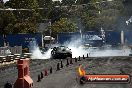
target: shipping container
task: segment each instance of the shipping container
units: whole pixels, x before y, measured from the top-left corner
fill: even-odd
[[[119,45],[121,42],[121,31],[105,31],[105,43],[110,45],[115,46]]]
[[[77,40],[81,40],[81,43],[84,44],[90,44],[94,46],[100,46],[104,44],[104,43],[109,45],[116,46],[120,44],[121,42],[121,31],[105,31],[105,36],[106,37],[102,38],[102,35],[100,31],[89,31],[87,32],[81,32],[83,33],[77,32],[71,32],[59,33],[57,38],[57,42],[60,44],[65,44],[66,42],[68,43],[73,42]],[[36,41],[36,42],[40,47],[42,43],[42,34],[38,33],[35,34],[10,34],[5,37],[5,41],[8,42],[11,47],[16,46],[22,46],[24,48],[28,48],[30,43],[34,41]],[[124,34],[124,38],[125,44],[130,45],[132,45],[132,32],[130,29],[129,31],[125,31]],[[4,39],[2,35],[0,35],[0,47],[4,46]],[[103,42],[104,41],[106,42]]]
[[[22,48],[27,48],[31,45],[29,44],[35,41],[36,41],[36,42],[40,47],[42,43],[42,35],[38,33],[39,34],[10,34],[6,36],[6,41],[10,44],[8,45],[12,47],[15,46],[22,46]]]
[[[103,45],[103,41],[102,37],[101,32],[97,31],[90,31],[82,33],[82,40],[83,44],[89,44],[93,46],[102,46]]]
[[[91,44],[93,46],[103,46],[101,45],[106,44],[114,46],[119,45],[121,42],[121,31],[105,31],[103,35],[100,31],[88,31],[86,32],[82,32],[82,34],[78,33],[80,32],[70,33],[59,33],[58,36],[58,43],[62,43],[60,44],[67,42],[67,41],[70,42],[72,38],[73,41],[74,40],[81,39],[82,44]]]
[[[128,30],[123,33],[125,33],[124,38],[125,36],[124,40],[125,38],[125,44],[130,45],[132,45],[132,30]]]
[[[83,33],[77,32],[63,33],[59,33],[58,36],[58,43],[63,44],[71,42],[78,41],[80,40],[81,42],[81,44],[90,44],[94,46],[97,45],[99,46],[102,45],[102,41],[101,34],[102,33],[94,31],[90,31],[88,32],[81,32]]]
[[[78,32],[66,32],[62,33],[59,33],[57,37],[57,41],[58,40],[57,42],[60,44],[65,44],[67,41],[67,43],[73,41],[71,40],[76,40],[80,38],[80,33]]]

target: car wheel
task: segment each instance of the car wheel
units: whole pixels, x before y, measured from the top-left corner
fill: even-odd
[[[86,78],[85,77],[81,77],[80,80],[80,84],[85,84],[86,82]]]

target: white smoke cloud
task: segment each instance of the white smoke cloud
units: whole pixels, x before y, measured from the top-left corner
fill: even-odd
[[[128,26],[130,22],[131,24],[132,20],[132,16],[129,18],[130,19],[126,21],[126,23]]]
[[[32,54],[31,59],[50,59],[51,55],[51,49],[50,49],[43,54],[42,53],[40,49],[38,48],[40,47],[35,47],[33,50]]]
[[[3,0],[4,3],[10,0]]]
[[[30,51],[32,54],[31,59],[50,59],[51,55],[51,50],[53,49],[50,49],[45,52],[43,53],[45,54],[42,53],[38,46],[36,42],[35,41],[31,43],[30,44],[30,48],[29,46]]]
[[[114,48],[114,49],[111,47],[101,47],[103,48],[96,47],[92,47],[88,46],[90,47],[87,46],[87,48],[83,47],[85,48],[81,47],[78,46],[82,45],[81,39],[77,39],[79,40],[72,40],[70,43],[66,44],[68,43],[64,44],[69,47],[71,49],[73,58],[75,57],[82,56],[80,57],[84,56],[82,55],[87,56],[88,53],[90,57],[97,57],[112,56],[129,56],[131,50],[128,48],[124,48],[120,49]],[[89,45],[88,43],[87,45]]]
[[[100,36],[95,35],[93,36],[88,40],[102,40],[102,38],[98,37]]]
[[[103,48],[95,47],[88,47],[86,48],[80,47],[82,44],[82,40],[80,39],[76,40],[71,40],[71,41],[69,44],[67,41],[64,45],[70,48],[72,52],[72,56],[73,58],[76,57],[82,56],[80,57],[84,56],[82,55],[87,56],[88,53],[89,55],[89,57],[97,57],[112,56],[129,56],[131,50],[128,48],[118,49],[114,49],[110,47]],[[31,47],[30,51],[31,49],[32,54],[31,58],[34,59],[50,59],[51,55],[51,50],[53,49],[48,48],[50,49],[43,54],[41,52],[38,46],[36,45],[38,44],[33,43],[30,45]],[[61,45],[56,45],[58,44],[54,45],[51,47],[57,46],[55,45],[59,46]]]
[[[82,40],[80,39],[77,40],[71,40],[71,42],[67,44],[63,44],[66,46],[70,48],[72,52],[72,56],[73,58],[75,57],[84,56],[82,55],[87,55],[88,51],[85,50],[85,49],[78,47],[81,46],[82,42]]]

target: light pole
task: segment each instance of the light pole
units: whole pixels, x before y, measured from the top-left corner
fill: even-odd
[[[52,33],[51,26],[51,19],[49,19],[49,23],[50,29],[50,48],[51,46],[51,37],[52,39],[51,35]]]
[[[104,45],[105,43],[105,32],[102,27],[102,23],[100,24],[101,28],[101,30],[100,28],[102,39]],[[101,11],[98,12],[100,17],[101,17],[100,14],[101,16]]]
[[[101,33],[103,44],[105,44],[105,32],[102,28],[101,26]]]

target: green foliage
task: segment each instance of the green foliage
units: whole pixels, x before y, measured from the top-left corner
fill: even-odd
[[[35,33],[36,31],[36,27],[35,29],[34,23],[28,22],[24,22],[20,23],[16,23],[14,26],[14,30],[11,32],[16,33]]]
[[[52,24],[51,29],[53,34],[55,34],[63,32],[75,32],[77,28],[76,29],[76,25],[66,18],[61,18],[60,20]]]
[[[21,10],[13,11],[15,16],[16,16],[18,20],[25,20],[26,18],[26,20],[30,18],[36,16],[34,15],[38,14],[36,10],[38,8],[38,4],[37,0],[11,0],[5,3],[5,5],[6,7],[18,9],[30,9],[28,10]]]
[[[42,20],[43,19],[47,19],[48,18],[50,13],[51,13],[52,10],[53,12],[54,4],[52,0],[38,0],[39,8],[44,8],[39,10],[39,12]]]
[[[39,6],[41,8],[51,8],[52,4],[53,4],[52,0],[38,0]]]
[[[77,4],[85,4],[89,3],[90,0],[77,0],[76,3]]]
[[[21,8],[30,9],[34,9],[38,7],[38,4],[37,0],[12,0],[8,1],[5,5],[5,6],[9,6],[11,8],[16,8],[17,9]]]
[[[76,24],[80,23],[84,26],[85,30],[85,31],[92,30],[100,30],[101,27],[103,27],[103,29],[107,30],[111,29],[116,22],[120,14],[122,13],[123,9],[123,5],[121,0],[114,0],[110,2],[102,2],[103,0],[62,0],[62,4],[58,1],[53,2],[52,0],[11,0],[5,3],[6,8],[14,8],[18,9],[22,8],[29,9],[31,10],[21,11],[12,11],[0,12],[0,30],[2,30],[1,33],[30,33],[37,32],[37,25],[38,21],[41,22],[40,20],[43,19],[51,19],[52,23],[51,30],[52,28],[53,34],[54,34],[62,32],[72,32],[77,30],[77,28],[81,28],[76,25]],[[3,3],[0,3],[0,7],[3,8],[4,8]],[[81,4],[86,4],[89,3],[91,4],[85,5],[80,5]],[[71,6],[75,4],[76,4],[80,6]],[[77,19],[81,19],[79,21],[81,22],[79,23]],[[63,7],[64,5],[69,6],[67,7]],[[54,7],[57,6],[61,6],[57,8]],[[37,8],[44,8],[38,10]],[[96,3],[99,2],[101,3]]]
[[[92,30],[100,30],[101,26],[104,30],[111,30],[112,28],[112,26],[113,28],[115,24],[123,9],[123,3],[122,5],[121,1],[116,0],[118,1],[108,2],[101,2],[103,0],[91,0],[90,3],[91,3],[86,9],[85,7],[85,11],[83,11],[80,15],[82,19],[82,22],[85,26],[85,31]],[[96,3],[96,2],[100,2],[100,3]]]
[[[4,1],[0,1],[0,8],[3,8],[4,7],[3,2]]]
[[[8,29],[9,26],[15,23],[16,19],[13,13],[9,11],[1,11],[0,14],[0,31],[1,29],[0,34],[7,34],[10,30],[10,28]]]
[[[39,8],[38,1],[36,0],[11,0],[7,2],[6,1],[5,6],[9,8],[22,9],[29,9],[27,10],[18,10],[14,11],[10,12],[12,11],[6,11],[12,13],[12,16],[5,15],[5,18],[6,17],[10,18],[14,17],[14,19],[5,19],[3,14],[3,16],[1,16],[1,17],[6,20],[2,21],[4,26],[3,28],[4,32],[9,33],[33,33],[37,31],[37,21],[39,20],[40,16],[37,10],[38,6]],[[13,20],[13,24],[12,22]]]
[[[62,18],[68,18],[69,17],[68,10],[69,9],[54,8],[56,9],[52,9],[48,15],[48,18],[51,19],[52,24],[53,23],[61,19]]]
[[[71,5],[75,4],[75,1],[77,0],[62,0],[62,5]]]
[[[54,1],[53,4],[55,6],[60,6],[61,4],[61,2],[59,1]]]

